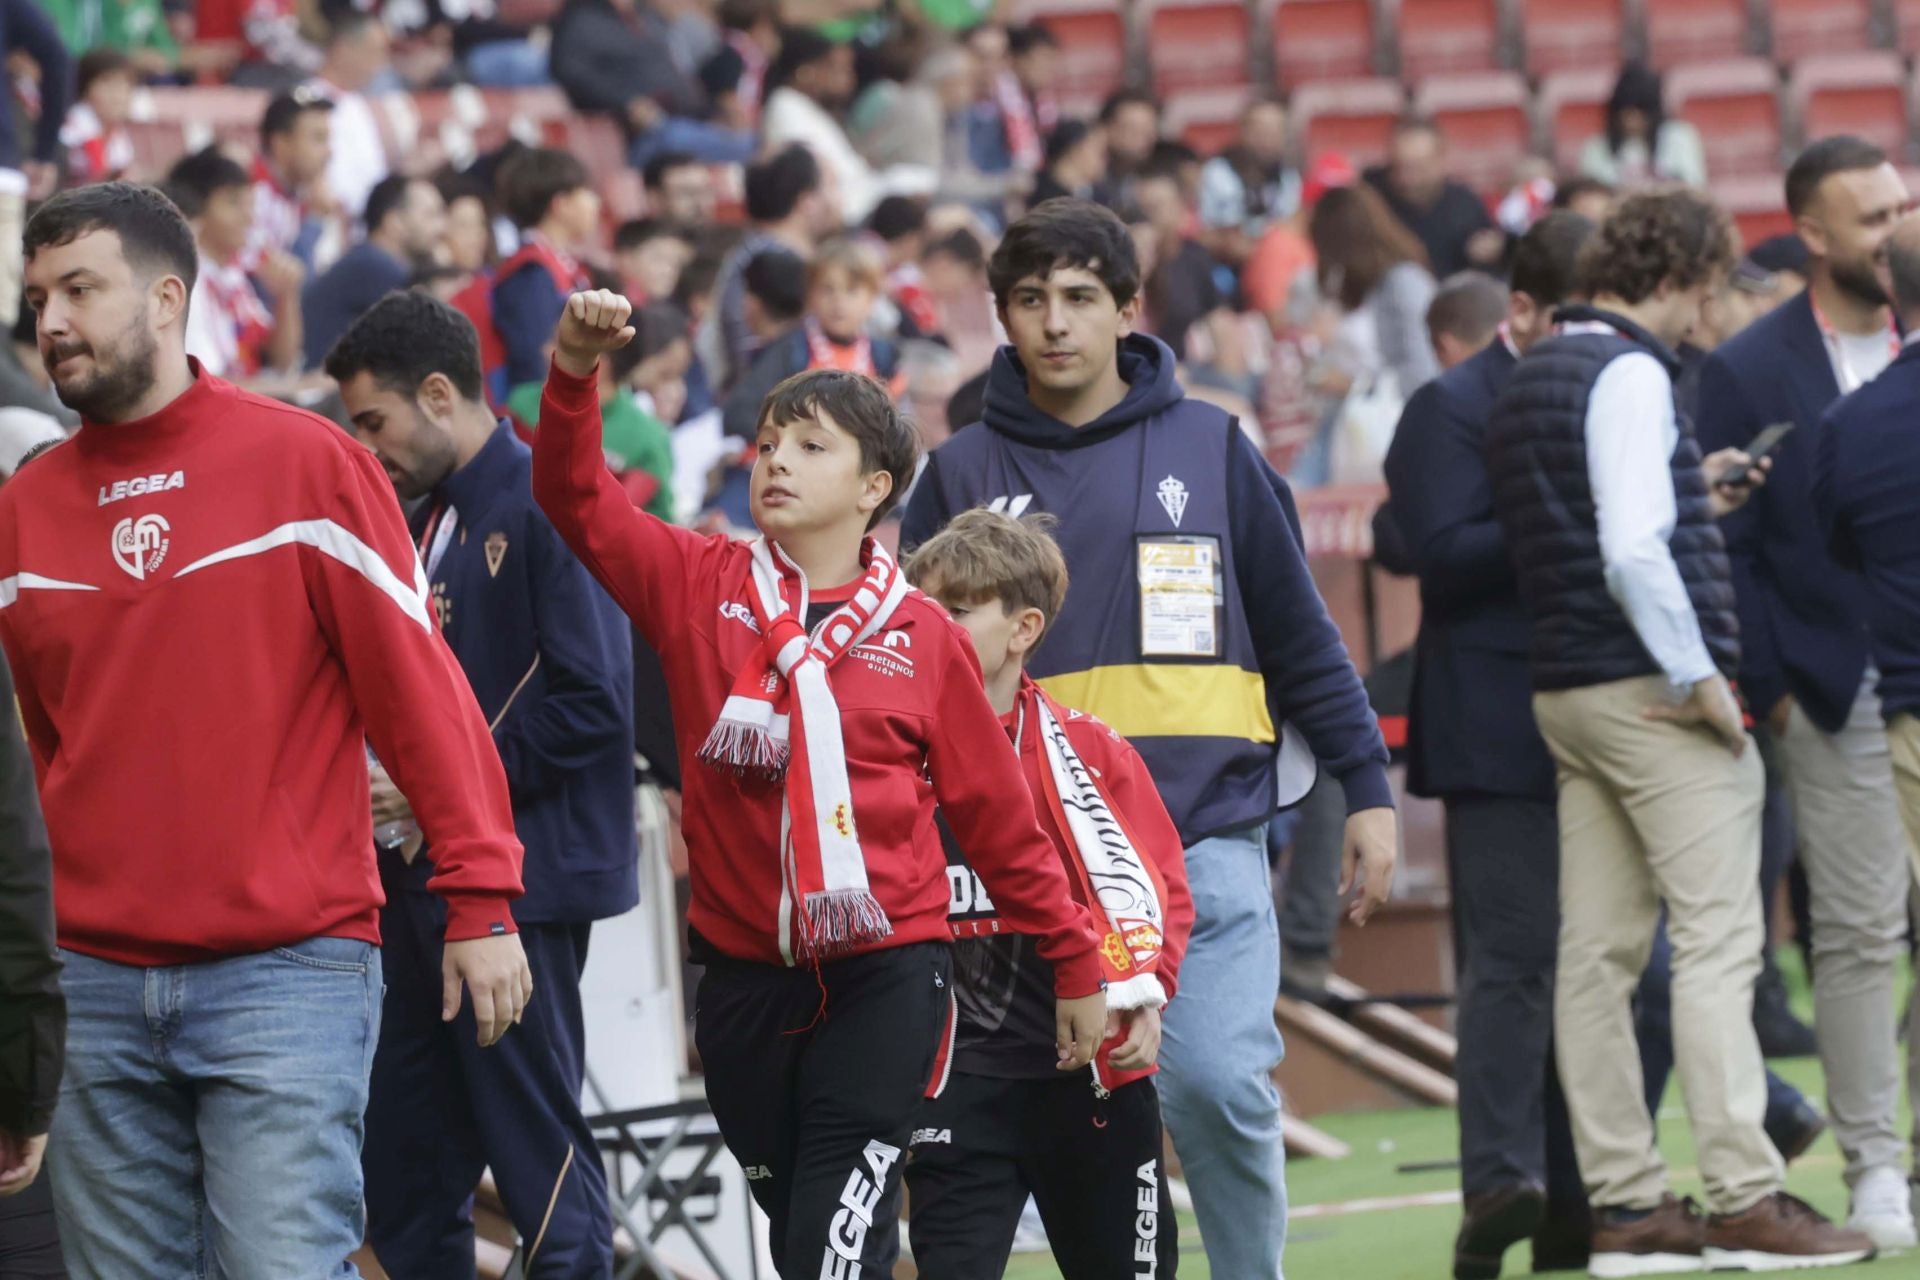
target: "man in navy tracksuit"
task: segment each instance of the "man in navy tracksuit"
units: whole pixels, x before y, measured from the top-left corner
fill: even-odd
[[[908,504],[901,544],[915,547],[962,510],[984,505],[1013,514],[1051,512],[1074,586],[1030,674],[1057,699],[1102,718],[1141,752],[1183,841],[1196,915],[1178,1006],[1169,1007],[1161,1055],[1163,1103],[1214,1275],[1278,1277],[1286,1206],[1279,1100],[1269,1074],[1283,1052],[1271,1012],[1278,992],[1279,944],[1263,838],[1278,797],[1296,802],[1313,781],[1315,756],[1345,793],[1347,879],[1359,863],[1364,889],[1353,918],[1362,922],[1388,894],[1398,843],[1384,748],[1364,690],[1309,574],[1290,492],[1227,413],[1183,395],[1167,345],[1131,330],[1139,314],[1137,257],[1125,227],[1109,210],[1082,200],[1047,201],[1008,231],[989,269],[997,306],[1013,345],[997,352],[986,386],[984,422],[962,430],[931,456]]]
[[[517,831],[526,849],[526,894],[514,909],[539,995],[522,1022],[492,1048],[479,1049],[468,1012],[449,1021],[442,990],[439,906],[425,888],[434,851],[404,832],[405,803],[375,770],[376,831],[390,833],[379,862],[388,899],[381,923],[387,983],[383,1031],[374,1061],[364,1157],[369,1241],[387,1272],[413,1280],[473,1277],[472,1192],[487,1167],[524,1245],[524,1275],[556,1280],[610,1275],[612,1228],[604,1170],[580,1107],[585,1048],[579,986],[592,921],[622,914],[638,901],[634,800],[631,639],[625,618],[563,544],[531,497],[531,453],[486,406],[475,330],[459,312],[420,293],[393,293],[358,320],[327,359],[360,438],[380,457],[402,498],[423,498],[411,520],[442,629],[490,722],[512,794]]]

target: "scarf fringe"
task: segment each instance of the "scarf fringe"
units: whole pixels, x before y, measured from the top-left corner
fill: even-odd
[[[814,959],[824,959],[842,954],[860,945],[890,936],[894,929],[881,904],[868,888],[816,891],[805,896],[802,935],[804,949]]]
[[[1166,1006],[1167,1000],[1164,988],[1154,973],[1140,973],[1121,982],[1109,982],[1105,989],[1107,1008],[1111,1011],[1126,1011],[1144,1008],[1160,1008]]]
[[[776,782],[785,776],[792,752],[789,742],[775,737],[766,727],[722,718],[716,722],[697,754],[698,759],[718,769],[739,776],[751,776]]]

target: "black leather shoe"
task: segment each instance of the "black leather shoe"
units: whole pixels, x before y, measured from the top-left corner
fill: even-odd
[[[1586,1272],[1590,1258],[1592,1222],[1591,1213],[1584,1203],[1562,1205],[1550,1204],[1542,1221],[1532,1240],[1532,1269],[1534,1273],[1569,1271]]]
[[[1540,1225],[1545,1208],[1545,1194],[1536,1187],[1526,1185],[1467,1195],[1464,1202],[1465,1215],[1457,1238],[1453,1274],[1456,1280],[1498,1280],[1505,1252],[1514,1244],[1529,1238]]]
[[[1806,1152],[1828,1128],[1828,1123],[1822,1114],[1809,1103],[1801,1101],[1783,1121],[1777,1121],[1767,1127],[1767,1134],[1780,1153],[1784,1162],[1790,1163]]]
[[[1753,1017],[1753,1026],[1764,1057],[1768,1059],[1781,1059],[1816,1056],[1818,1050],[1816,1035],[1812,1028],[1794,1016],[1787,1003],[1784,987],[1776,984],[1757,984]]]

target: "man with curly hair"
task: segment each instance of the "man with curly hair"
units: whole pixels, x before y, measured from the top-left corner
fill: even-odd
[[[1674,402],[1675,346],[1693,330],[1735,259],[1726,216],[1701,193],[1678,190],[1628,197],[1581,252],[1578,290],[1592,302],[1559,310],[1557,335],[1529,349],[1495,406],[1486,439],[1491,483],[1530,617],[1534,715],[1556,762],[1562,869],[1555,1035],[1580,1166],[1594,1213],[1590,1273],[1604,1278],[1681,1271],[1831,1266],[1873,1257],[1870,1238],[1839,1228],[1782,1190],[1783,1164],[1764,1132],[1765,1072],[1750,1016],[1763,927],[1757,880],[1764,778],[1729,680],[1739,663],[1739,630],[1728,558],[1716,521],[1742,504],[1765,475],[1736,449],[1703,458],[1691,424]],[[1630,1002],[1665,902],[1673,951],[1673,1040],[1711,1216],[1674,1197],[1644,1104]]]

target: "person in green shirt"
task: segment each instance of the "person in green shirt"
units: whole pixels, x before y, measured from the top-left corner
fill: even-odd
[[[76,57],[96,47],[116,48],[128,54],[143,77],[167,76],[177,69],[181,52],[172,32],[161,0],[38,0],[53,22],[65,44]]]
[[[678,417],[686,396],[684,379],[692,356],[686,315],[671,303],[653,303],[639,309],[632,316],[636,338],[601,361],[598,374],[604,449],[609,467],[638,506],[668,523],[676,522],[673,482],[674,462],[670,421]],[[543,383],[529,382],[516,387],[508,396],[507,409],[518,420],[537,430]]]

